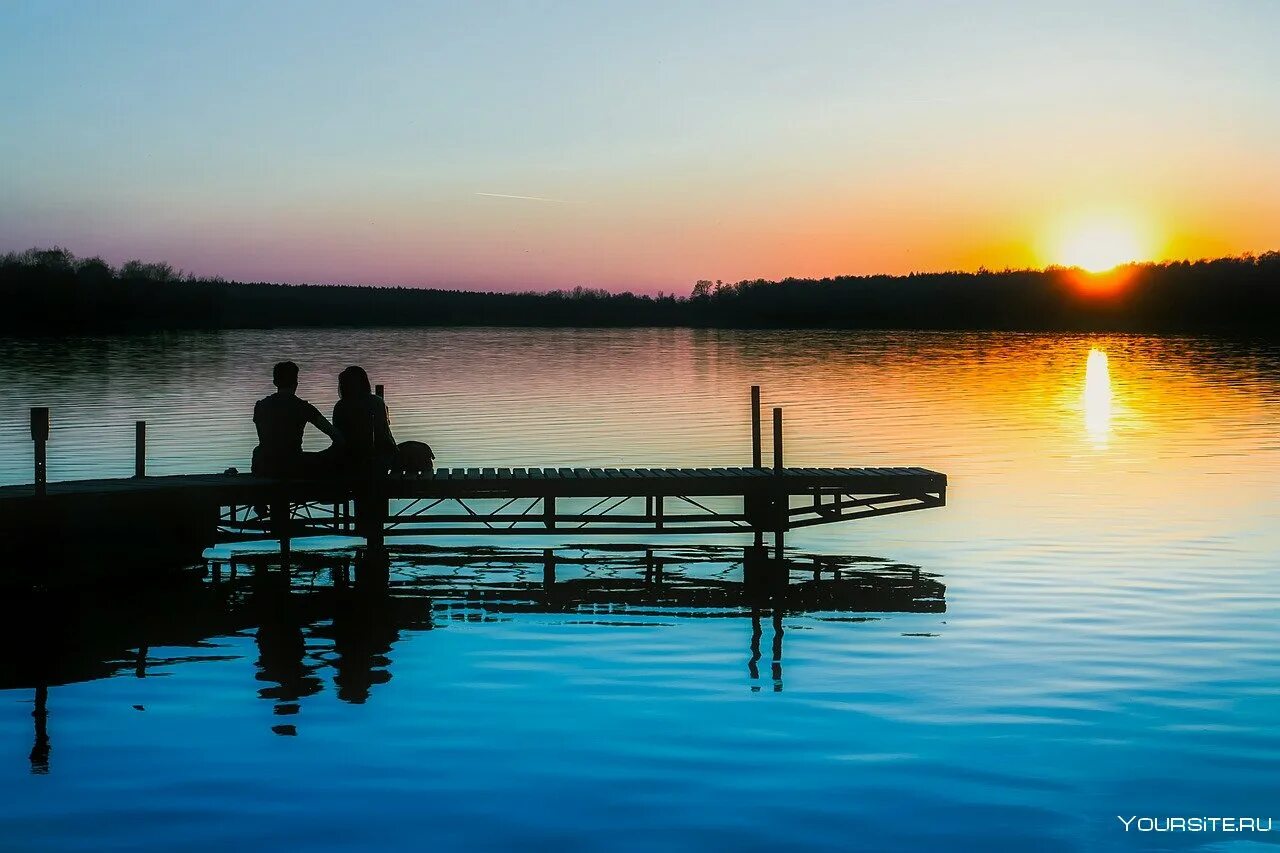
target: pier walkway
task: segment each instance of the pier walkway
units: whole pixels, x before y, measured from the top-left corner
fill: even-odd
[[[240,473],[147,476],[145,472],[145,425],[139,421],[135,477],[48,483],[43,479],[48,410],[33,410],[32,435],[36,442],[36,472],[34,484],[0,487],[0,546],[102,544],[111,540],[146,550],[201,549],[224,541],[277,540],[286,551],[292,538],[321,535],[359,535],[375,546],[387,536],[629,535],[754,534],[757,545],[768,532],[779,549],[786,530],[945,506],[947,476],[921,467],[786,467],[782,465],[782,409],[774,409],[774,466],[761,466],[758,389],[752,388],[752,467],[660,468],[443,468],[418,476],[389,476],[359,485],[343,481],[273,480]]]

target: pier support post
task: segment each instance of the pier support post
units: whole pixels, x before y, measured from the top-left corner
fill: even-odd
[[[760,386],[754,384],[751,388],[751,424],[752,446],[752,467],[757,468],[762,467],[762,446],[761,423],[760,390]]]
[[[291,549],[290,535],[291,519],[290,504],[287,497],[281,489],[272,497],[268,506],[270,531],[278,538],[282,557],[287,557]]]
[[[554,496],[548,495],[543,498],[544,510],[544,524],[547,529],[555,529],[556,525],[555,517],[556,511],[556,502]]]
[[[789,497],[786,489],[781,486],[781,479],[784,469],[783,446],[783,411],[781,407],[775,407],[772,412],[773,432],[773,459],[774,473],[779,479],[774,493],[772,510],[774,517],[775,542],[778,552],[778,559],[781,559],[782,535],[787,526],[789,515]]]
[[[783,466],[783,410],[780,406],[773,409],[773,456],[774,468],[777,473],[781,473]]]
[[[33,481],[36,497],[45,497],[47,482],[47,444],[50,432],[50,426],[49,407],[33,407],[31,411],[31,436],[34,443],[34,466]]]
[[[385,552],[385,527],[389,514],[389,500],[387,496],[388,492],[384,483],[378,481],[371,490],[372,494],[368,500],[367,518],[366,543],[368,552],[379,554]],[[357,504],[357,523],[359,523],[360,508]]]
[[[145,477],[146,443],[146,420],[138,420],[135,424],[135,477],[140,478]]]
[[[291,521],[289,503],[283,504],[283,518],[280,529],[280,549],[282,560],[287,561],[288,559],[291,553]],[[286,561],[285,566],[287,570],[287,562]]]
[[[375,387],[375,393],[377,397],[385,399],[385,393],[384,395],[385,385],[383,384],[377,384]]]

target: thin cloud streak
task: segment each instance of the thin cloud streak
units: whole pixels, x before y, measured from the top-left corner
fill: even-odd
[[[519,195],[506,194],[482,192],[476,192],[475,195],[488,197],[513,199],[539,201],[563,204],[569,204],[573,202],[567,200]]]

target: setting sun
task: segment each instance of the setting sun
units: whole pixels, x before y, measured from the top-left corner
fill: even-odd
[[[1078,267],[1089,272],[1102,272],[1128,262],[1152,259],[1149,240],[1133,222],[1118,218],[1100,218],[1078,222],[1063,230],[1053,253],[1054,262],[1067,266]]]

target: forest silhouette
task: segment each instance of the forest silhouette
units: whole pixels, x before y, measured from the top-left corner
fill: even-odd
[[[168,264],[130,261],[116,268],[99,258],[78,258],[63,248],[16,251],[0,257],[0,333],[18,335],[137,332],[194,329],[361,326],[678,326],[724,328],[810,328],[1276,334],[1275,318],[1280,315],[1280,252],[1205,260],[1131,264],[1097,275],[1073,268],[852,276],[818,279],[751,280],[734,283],[698,281],[689,296],[618,293],[584,287],[546,292],[503,293],[397,287],[248,283],[187,275]]]

